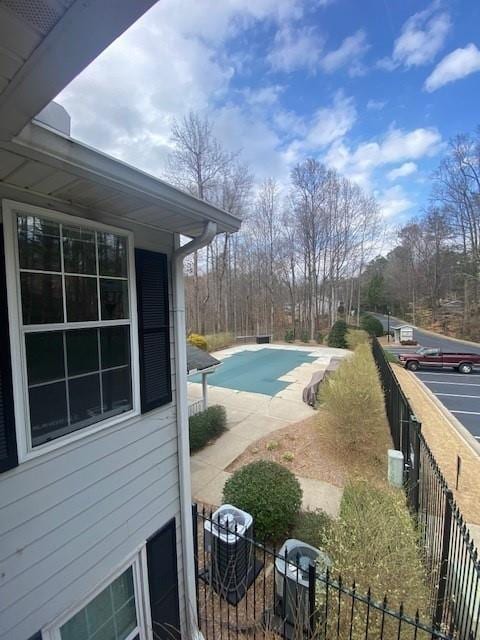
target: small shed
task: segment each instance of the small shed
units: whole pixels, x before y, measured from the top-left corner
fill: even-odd
[[[187,343],[187,376],[190,377],[201,373],[202,385],[202,399],[192,404],[192,410],[188,412],[192,415],[208,408],[208,389],[207,378],[208,374],[213,373],[221,362],[207,352],[191,344]]]
[[[394,341],[395,343],[404,344],[416,344],[416,341],[414,339],[414,330],[413,326],[409,325],[400,325],[396,327],[393,327]]]

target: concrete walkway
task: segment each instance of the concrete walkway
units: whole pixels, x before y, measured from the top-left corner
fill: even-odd
[[[230,475],[225,469],[248,447],[257,440],[293,422],[297,422],[312,416],[316,412],[302,402],[302,392],[314,371],[326,368],[332,356],[344,356],[348,354],[343,350],[318,347],[299,347],[318,357],[311,363],[304,363],[281,378],[290,383],[283,391],[272,397],[266,395],[209,386],[209,404],[222,404],[227,410],[227,431],[215,442],[194,455],[191,459],[192,491],[194,499],[212,505],[221,505],[223,486]],[[342,489],[324,482],[308,478],[298,477],[304,493],[303,507],[313,509],[320,508],[336,518],[339,511]],[[265,348],[267,345],[252,345],[248,347],[236,347],[214,354],[218,358],[227,357],[241,349]],[[191,401],[201,397],[201,384],[189,383],[189,397]],[[272,345],[268,348],[290,348]]]

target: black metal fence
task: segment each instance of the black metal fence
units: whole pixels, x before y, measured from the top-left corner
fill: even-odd
[[[421,431],[421,425],[416,418],[408,400],[403,392],[378,340],[374,337],[372,345],[373,354],[379,370],[385,397],[385,405],[393,442],[396,449],[402,451],[404,458],[404,483],[408,503],[417,523],[425,565],[428,573],[431,592],[431,612],[433,624],[461,640],[480,640],[480,558],[467,526],[441,471]]]
[[[387,596],[380,602],[374,601],[370,591],[361,594],[355,584],[348,585],[343,582],[341,576],[335,577],[330,574],[328,566],[307,562],[299,550],[287,545],[281,554],[276,549],[255,541],[252,531],[250,537],[211,518],[213,513],[193,507],[197,574],[197,600],[200,628],[205,640],[262,639],[307,640],[329,640],[335,638],[339,640],[408,640],[447,640],[453,636],[433,629],[422,621],[418,610],[413,618],[406,615],[402,603],[396,609],[390,608]]]

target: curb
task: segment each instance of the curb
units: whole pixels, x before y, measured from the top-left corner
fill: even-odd
[[[471,449],[473,453],[480,457],[480,442],[477,441],[463,425],[443,404],[421,380],[415,376],[413,376],[419,387],[423,392],[433,403],[447,420],[469,448]]]

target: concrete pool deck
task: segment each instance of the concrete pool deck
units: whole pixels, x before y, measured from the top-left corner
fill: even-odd
[[[209,386],[209,405],[220,404],[227,409],[227,432],[216,441],[191,457],[192,494],[195,500],[213,505],[221,504],[223,485],[230,475],[226,469],[245,449],[258,439],[292,423],[297,422],[314,415],[315,411],[302,402],[302,392],[314,372],[326,368],[331,357],[345,357],[349,352],[344,350],[321,347],[278,345],[247,345],[228,349],[214,353],[215,358],[222,360],[240,351],[254,351],[267,348],[274,349],[295,349],[307,352],[313,359],[300,365],[279,378],[289,384],[274,396],[214,386]],[[304,491],[303,507],[313,509],[320,508],[333,516],[337,516],[342,494],[342,490],[335,486],[314,479],[298,477]],[[189,401],[201,398],[202,391],[201,384],[190,382],[188,386]]]

